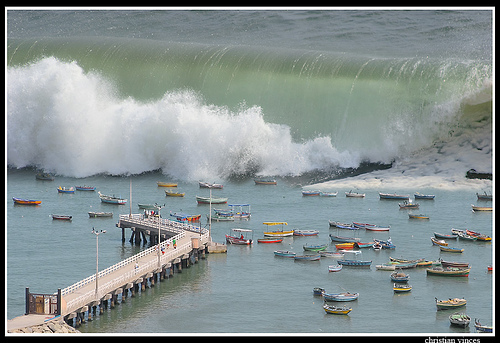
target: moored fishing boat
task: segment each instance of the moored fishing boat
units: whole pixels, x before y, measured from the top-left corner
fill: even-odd
[[[249,229],[235,228],[232,229],[232,234],[227,234],[225,235],[226,239],[226,242],[230,244],[241,245],[250,245],[253,243],[253,239],[246,237],[251,234],[253,235],[253,231]]]
[[[470,317],[464,313],[455,313],[451,315],[450,314],[449,319],[451,324],[453,325],[465,327],[469,325],[470,321]]]
[[[471,204],[473,212],[486,211],[491,211],[493,210],[492,207],[477,206],[472,204]]]
[[[79,191],[95,191],[96,189],[96,187],[92,186],[75,186],[76,190]]]
[[[389,231],[390,229],[390,225],[386,226],[381,226],[376,225],[372,226],[368,226],[364,227],[365,230],[372,231]]]
[[[419,204],[417,203],[413,203],[410,198],[410,200],[406,201],[403,202],[398,204],[400,209],[417,209],[419,208]]]
[[[466,268],[444,267],[446,268],[440,267],[432,267],[434,268],[430,268],[426,269],[427,275],[445,276],[448,277],[468,277],[469,274],[471,269],[470,268]]]
[[[433,200],[435,197],[435,195],[427,195],[416,192],[415,191],[414,198],[416,199]]]
[[[434,245],[443,246],[447,246],[448,244],[447,242],[443,240],[439,240],[434,237],[432,237],[430,238],[433,244]]]
[[[254,179],[255,184],[258,185],[277,185],[277,181],[274,179]]]
[[[159,208],[157,204],[148,204],[138,203],[138,208],[141,209],[151,210]]]
[[[352,260],[343,259],[336,262],[339,264],[349,266],[370,266],[372,262],[373,261]]]
[[[409,200],[409,195],[401,195],[394,193],[380,193],[379,191],[379,195],[380,199],[399,200]]]
[[[165,182],[157,181],[157,186],[160,187],[177,187],[178,184],[177,183]]]
[[[313,295],[319,296],[323,296],[324,292],[325,294],[325,289],[320,287],[316,287],[314,288],[313,289]]]
[[[393,291],[396,293],[404,293],[409,292],[412,290],[412,286],[408,284],[402,284],[394,283],[393,286]]]
[[[279,237],[264,237],[266,238],[261,238],[257,239],[258,243],[281,243],[283,240],[283,238]]]
[[[350,237],[346,237],[329,234],[330,239],[334,242],[347,243],[352,243],[356,242],[360,240],[359,238]]]
[[[296,254],[296,253],[291,251],[277,250],[278,251],[274,251],[274,255],[277,256],[293,258]]]
[[[409,213],[408,216],[409,214],[409,219],[430,219],[429,216],[422,214],[415,214]]]
[[[338,193],[339,192],[325,192],[321,191],[320,194],[320,196],[325,197],[336,197]]]
[[[183,192],[178,192],[170,190],[165,190],[165,192],[166,196],[175,197],[184,197],[185,195],[185,193]]]
[[[320,196],[320,193],[322,193],[318,190],[302,190],[302,196]]]
[[[73,187],[66,188],[66,187],[59,186],[57,189],[59,193],[73,193],[75,192],[75,188]]]
[[[235,219],[249,219],[251,215],[250,204],[227,204],[230,209],[230,211]]]
[[[340,301],[344,302],[357,300],[359,297],[359,293],[356,293],[345,292],[341,293],[323,293],[323,296],[326,301]]]
[[[12,198],[15,204],[24,205],[40,205],[42,201],[41,200],[23,199],[15,197]]]
[[[196,196],[197,203],[200,204],[211,204],[209,203],[216,204],[222,204],[227,203],[228,199],[229,198],[217,197],[211,197],[213,198],[208,197]]]
[[[379,243],[382,247],[382,249],[395,249],[396,247],[392,242],[391,238],[390,237],[387,241],[375,239],[374,240],[375,243]]]
[[[356,243],[355,241],[356,246],[361,249],[362,248],[368,248],[373,247],[374,242],[367,242],[365,243],[357,241]]]
[[[360,193],[349,191],[350,192],[345,192],[346,197],[361,198],[365,197],[365,193]]]
[[[394,271],[396,272],[391,273],[390,277],[393,282],[405,282],[409,281],[410,277],[409,274],[404,273],[399,271],[398,272]]]
[[[469,268],[469,263],[465,262],[461,262],[445,261],[441,260],[441,266],[444,267],[464,268]]]
[[[446,252],[459,253],[463,253],[464,249],[462,248],[458,248],[443,246],[439,246],[440,250]]]
[[[338,222],[339,221],[329,221],[329,226],[332,227],[342,229],[349,229],[354,230],[359,229],[351,224]]]
[[[321,256],[322,257],[341,258],[345,257],[344,256],[344,253],[338,252],[326,251],[322,250],[324,251],[319,251],[319,253]]]
[[[459,238],[459,240],[464,240],[473,241],[477,240],[477,238],[476,236],[472,236],[466,233],[462,232],[458,232],[457,234]]]
[[[53,214],[51,215],[54,221],[55,220],[66,220],[70,221],[72,220],[72,216],[70,215],[59,215]]]
[[[329,265],[328,268],[329,272],[337,272],[341,270],[342,270],[342,265],[336,264],[338,265]]]
[[[491,237],[472,230],[466,229],[466,233],[470,236],[475,237],[480,241],[491,241]]]
[[[112,217],[113,215],[113,213],[111,212],[96,212],[90,211],[92,212],[88,212],[90,218],[101,217]]]
[[[487,333],[491,333],[493,332],[493,328],[492,326],[482,325],[477,318],[476,320],[475,318],[475,327],[476,331]]]
[[[294,236],[315,236],[319,234],[319,231],[317,230],[294,230],[293,233]]]
[[[381,270],[394,271],[396,268],[394,264],[382,264],[380,265],[376,265],[376,270]]]
[[[344,306],[342,307],[340,307],[329,305],[325,303],[323,306],[324,309],[326,313],[331,314],[342,315],[346,315],[352,311],[352,308],[348,308]]]
[[[303,245],[304,252],[305,251],[320,251],[325,250],[328,246],[328,244],[319,244],[315,245],[311,244],[305,244],[307,245]]]
[[[48,181],[54,181],[54,176],[52,174],[43,172],[41,172],[36,174],[36,178],[37,180]]]
[[[459,307],[465,306],[467,302],[467,300],[462,298],[450,298],[447,300],[439,300],[435,298],[437,309],[438,310],[442,310],[455,309]]]
[[[294,260],[311,261],[319,261],[321,257],[321,255],[317,254],[313,254],[315,255],[296,255],[294,256]]]
[[[352,250],[354,247],[355,243],[353,242],[348,242],[346,243],[341,243],[335,244],[336,248],[337,249]]]
[[[434,236],[437,238],[442,239],[456,239],[459,237],[456,235],[451,235],[445,234],[434,232]]]
[[[488,196],[487,192],[484,192],[484,194],[480,194],[476,192],[477,198],[479,200],[493,200],[493,198],[492,194],[489,194]]]
[[[98,192],[101,202],[106,203],[113,204],[117,204],[121,205],[126,204],[127,200],[119,197],[111,196],[104,195],[99,192],[101,191],[98,191]]]
[[[274,226],[281,225],[281,230],[271,231],[264,231],[264,236],[273,237],[283,237],[292,236],[294,231],[295,230],[285,230],[283,229],[285,225],[289,225],[285,222],[264,222],[263,224],[269,227]]]

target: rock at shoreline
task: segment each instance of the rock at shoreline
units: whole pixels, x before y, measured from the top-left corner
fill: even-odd
[[[16,329],[12,330],[7,332],[11,333],[81,333],[77,330],[63,321],[50,321],[50,322],[38,325]]]

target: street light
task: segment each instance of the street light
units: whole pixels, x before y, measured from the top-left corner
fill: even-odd
[[[158,226],[158,246],[157,250],[158,262],[158,267],[161,271],[161,261],[160,244],[161,238],[160,240],[161,232],[161,210],[164,206],[165,208],[165,204],[162,206],[155,203],[155,206],[158,210],[159,225]]]
[[[106,230],[103,230],[97,231],[93,226],[92,233],[96,235],[96,277],[95,279],[96,281],[95,286],[96,284],[95,290],[95,294],[97,298],[98,296],[98,270],[99,272],[98,265],[98,238],[100,234],[106,233]]]

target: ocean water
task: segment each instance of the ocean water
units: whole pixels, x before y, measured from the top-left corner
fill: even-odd
[[[195,203],[199,180],[224,183],[223,193],[233,203],[251,203],[253,215],[249,222],[213,224],[213,239],[222,242],[230,228],[239,225],[253,229],[255,240],[261,236],[263,221],[287,221],[291,227],[321,230],[318,237],[286,239],[280,246],[300,252],[304,243],[329,241],[328,220],[372,222],[391,225],[390,235],[398,248],[390,252],[363,251],[362,258],[373,259],[372,269],[349,269],[329,274],[327,266],[335,261],[303,263],[273,257],[274,245],[229,246],[227,255],[213,255],[165,282],[80,328],[82,332],[197,333],[332,333],[457,333],[443,313],[435,311],[434,298],[466,296],[468,314],[490,324],[494,319],[492,306],[494,277],[485,267],[493,262],[495,237],[491,243],[456,242],[466,250],[461,256],[449,256],[429,243],[434,231],[447,233],[452,227],[473,229],[494,237],[492,213],[473,213],[469,204],[477,202],[475,192],[493,192],[492,181],[464,179],[467,169],[493,172],[492,59],[492,10],[217,10],[29,10],[7,9],[7,149],[6,232],[7,318],[18,316],[24,312],[24,286],[35,292],[54,292],[94,273],[95,238],[90,233],[92,226],[108,231],[102,238],[99,260],[104,268],[145,248],[121,243],[121,232],[114,227],[119,213],[129,213],[129,206],[110,207],[100,203],[96,193],[57,194],[56,187],[91,183],[102,192],[128,197],[130,178],[133,186],[132,211],[137,212],[137,202],[165,203],[164,216],[171,210],[207,214],[208,208]],[[423,270],[411,271],[412,294],[393,295],[388,273],[375,270],[374,265],[387,262],[389,254],[411,258],[450,258],[468,261],[473,267],[468,280],[428,278]],[[361,293],[349,317],[327,316],[311,290],[318,285],[332,291],[341,287]],[[427,222],[409,221],[407,212],[399,210],[396,202],[378,200],[378,192],[403,192],[409,194],[416,192],[437,194],[434,202],[421,202],[421,210],[432,218]],[[177,181],[187,197],[170,200],[155,183],[162,180]],[[302,198],[302,188],[340,192],[337,198]],[[43,199],[41,207],[14,207],[12,196]],[[279,185],[272,187],[255,187],[253,177],[276,176]],[[56,182],[35,181],[35,168],[56,173]],[[113,210],[113,219],[88,219],[88,210]],[[342,172],[365,165],[373,166],[368,173],[344,178]],[[51,213],[73,214],[72,223],[52,222]],[[346,199],[343,193],[352,189],[367,193],[366,199]],[[355,232],[363,241],[374,238],[372,233]]]

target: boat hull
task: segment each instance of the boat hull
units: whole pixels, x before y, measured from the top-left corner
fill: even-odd
[[[324,293],[323,296],[326,301],[332,301],[345,302],[357,300],[359,296],[359,293]]]
[[[430,268],[426,269],[427,273],[427,275],[431,275],[449,277],[468,277],[468,276],[470,272],[470,268],[451,268],[449,267],[445,269],[443,268]]]
[[[23,199],[12,197],[14,198],[12,198],[15,204],[24,205],[40,205],[42,201],[40,200],[35,200]]]

